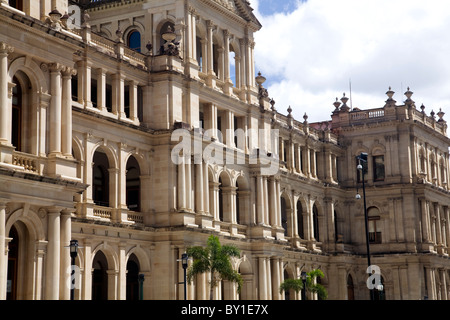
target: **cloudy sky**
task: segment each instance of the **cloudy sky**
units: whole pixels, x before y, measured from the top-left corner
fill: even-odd
[[[405,99],[404,93],[409,86],[418,109],[424,103],[428,115],[432,109],[437,113],[440,107],[446,114],[445,119],[450,120],[450,0],[250,0],[253,11],[263,26],[255,35],[256,45],[255,49],[256,71],[260,71],[267,79],[264,85],[269,91],[269,96],[276,101],[276,109],[286,115],[288,106],[292,106],[294,118],[302,121],[306,111],[310,122],[329,120],[336,97],[340,99],[345,91],[347,97],[351,97],[352,106],[362,109],[383,107],[387,97],[385,93],[391,87],[395,92],[394,99],[401,105]]]

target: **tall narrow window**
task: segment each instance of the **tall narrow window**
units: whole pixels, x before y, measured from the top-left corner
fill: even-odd
[[[385,175],[384,156],[382,155],[378,156],[374,156],[373,159],[373,168],[374,174],[373,172],[374,181],[382,181],[385,179]]]
[[[131,156],[127,163],[126,176],[126,202],[128,209],[138,212],[140,211],[140,172],[139,165],[135,157]]]
[[[128,44],[129,48],[135,51],[140,52],[141,52],[141,36],[140,32],[136,31],[131,31],[129,35],[128,36]]]
[[[298,236],[303,239],[304,239],[304,234],[303,215],[303,209],[300,201],[298,201],[297,204],[297,220]]]
[[[95,204],[101,206],[109,207],[109,174],[108,170],[109,166],[107,157],[105,153],[98,151],[94,153],[93,163],[94,161],[93,172],[93,199]]]
[[[318,209],[317,207],[314,203],[313,210],[313,234],[316,241],[320,241],[319,238],[319,226]]]
[[[288,226],[287,221],[288,223],[287,214],[287,206],[286,201],[284,197],[281,197],[281,218],[282,226],[284,230],[284,235],[287,236],[288,234]]]
[[[360,161],[357,156],[356,159],[356,165],[357,167],[360,163],[362,166],[362,170],[357,169],[357,182],[360,183],[362,182],[362,171],[364,171],[364,178],[365,182],[367,181],[368,163],[364,161]]]
[[[22,121],[22,89],[20,84],[18,80],[14,76],[13,83],[16,85],[13,89],[12,104],[12,131],[11,142],[13,146],[15,146],[17,151],[21,151],[21,143]]]
[[[368,216],[369,239],[369,243],[381,243],[382,241],[381,223],[379,209],[375,207],[370,207],[367,212]]]

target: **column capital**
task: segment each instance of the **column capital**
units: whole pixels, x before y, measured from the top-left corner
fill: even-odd
[[[50,72],[53,73],[58,73],[64,70],[65,68],[66,67],[59,63],[50,63],[49,66]]]
[[[64,78],[65,77],[71,77],[77,75],[77,69],[75,68],[64,66],[61,71]]]
[[[5,54],[7,55],[13,52],[14,52],[14,48],[11,46],[3,42],[0,42],[0,54]]]

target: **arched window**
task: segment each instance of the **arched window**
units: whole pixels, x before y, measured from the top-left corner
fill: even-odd
[[[140,211],[140,172],[139,165],[136,160],[132,155],[127,163],[126,172],[126,202],[128,209],[138,212]]]
[[[129,48],[138,52],[141,52],[141,35],[139,31],[135,30],[132,30],[128,35],[128,42],[127,40],[128,46]]]
[[[10,230],[9,236],[12,240],[8,244],[8,265],[7,280],[9,284],[9,289],[7,292],[6,300],[16,300],[17,296],[17,279],[18,281],[17,275],[18,271],[19,247],[19,240],[18,233],[15,227],[13,225]]]
[[[131,254],[129,258],[127,263],[126,286],[126,300],[139,300],[139,294],[140,290],[139,285],[139,262],[135,254]]]
[[[348,300],[354,300],[354,285],[352,276],[349,274],[347,278],[347,296]]]
[[[298,201],[297,204],[297,220],[298,236],[303,239],[304,239],[304,233],[303,210],[302,205],[300,201]]]
[[[319,226],[318,209],[317,207],[314,203],[313,210],[313,234],[316,241],[320,241],[319,238]]]
[[[107,156],[102,152],[96,150],[93,161],[94,162],[93,171],[93,200],[96,205],[103,206],[109,206],[109,175],[108,168],[109,168]]]
[[[108,300],[108,274],[107,276],[108,265],[106,257],[102,251],[98,251],[95,256],[93,262],[92,267],[93,271],[92,276],[92,300]]]
[[[382,155],[376,155],[378,156],[373,156],[373,180],[376,181],[384,181],[385,177],[385,173],[384,156]]]
[[[374,207],[367,208],[369,235],[369,243],[374,243],[374,244],[383,242],[382,241],[382,237],[381,226],[380,213],[378,208]]]

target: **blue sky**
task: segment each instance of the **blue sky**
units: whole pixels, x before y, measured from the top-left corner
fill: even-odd
[[[440,108],[450,117],[450,24],[450,0],[379,0],[375,1],[361,0],[250,0],[255,14],[263,25],[262,29],[255,34],[255,54],[256,72],[260,71],[268,79],[264,85],[269,90],[269,96],[275,100],[277,110],[285,114],[291,105],[295,119],[302,120],[303,114],[307,113],[311,122],[329,120],[336,97],[340,99],[345,91],[348,97],[351,81],[353,106],[362,109],[383,107],[389,86],[395,93],[394,98],[399,105],[406,99],[403,94],[409,86],[414,93],[413,98],[418,109],[422,103],[426,106],[425,113],[438,112]]]

